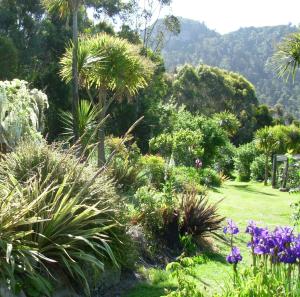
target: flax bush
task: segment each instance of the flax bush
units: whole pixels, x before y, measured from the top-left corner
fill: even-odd
[[[113,185],[102,172],[96,176],[94,169],[82,163],[69,151],[65,152],[57,146],[22,144],[15,152],[5,155],[0,165],[0,255],[4,260],[0,268],[1,281],[13,292],[18,292],[21,288],[29,296],[50,296],[58,281],[63,275],[67,283],[74,287],[77,292],[83,288],[85,295],[89,295],[91,286],[93,286],[93,276],[100,275],[105,268],[110,265],[119,266],[126,265],[124,255],[127,239],[121,208],[122,204],[115,192]]]

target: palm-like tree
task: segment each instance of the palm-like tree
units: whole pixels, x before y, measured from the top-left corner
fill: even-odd
[[[109,107],[115,100],[121,101],[125,98],[130,98],[136,94],[138,90],[147,86],[147,82],[153,71],[153,65],[150,60],[140,54],[140,48],[123,39],[103,34],[99,34],[94,36],[83,36],[79,38],[78,49],[78,69],[80,86],[84,87],[88,92],[92,100],[96,100],[101,110],[98,117],[98,121],[102,122],[105,117]],[[61,60],[61,64],[62,68],[61,73],[62,78],[67,82],[72,79],[72,54],[74,47],[70,46]],[[104,124],[99,128],[98,137],[98,166],[105,164],[105,154],[104,145],[105,135]]]
[[[279,144],[279,142],[276,136],[272,130],[268,127],[266,127],[259,129],[256,133],[255,137],[255,141],[257,148],[261,151],[262,151],[265,156],[265,171],[264,184],[267,185],[268,175],[268,169],[269,159],[272,155],[273,152],[278,148]]]
[[[279,42],[278,48],[272,58],[272,63],[279,76],[289,78],[291,75],[294,81],[296,73],[300,66],[300,32],[296,32],[287,36],[280,44]]]
[[[43,4],[49,12],[59,12],[61,16],[71,13],[72,17],[72,30],[73,34],[72,39],[73,46],[72,61],[72,98],[73,96],[72,105],[72,110],[74,122],[73,123],[74,138],[75,142],[79,137],[79,134],[77,122],[78,120],[77,116],[78,114],[79,98],[78,85],[79,85],[78,80],[78,66],[77,59],[78,59],[77,55],[78,49],[77,51],[78,45],[78,12],[81,4],[81,0],[43,0]]]

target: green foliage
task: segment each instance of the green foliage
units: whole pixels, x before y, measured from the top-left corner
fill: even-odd
[[[196,131],[179,129],[179,130],[171,134],[167,133],[161,134],[156,138],[152,139],[150,142],[150,148],[152,151],[161,153],[163,155],[164,151],[168,153],[168,155],[164,155],[165,157],[170,158],[172,153],[172,157],[174,158],[175,164],[189,166],[193,165],[196,158],[201,158],[203,153],[203,149],[201,145],[203,136],[200,131]]]
[[[140,158],[140,162],[142,167],[142,169],[145,173],[145,174],[151,185],[155,186],[156,188],[160,188],[162,183],[163,183],[165,178],[167,167],[165,161],[161,156],[155,155],[145,155]]]
[[[221,182],[222,183],[220,175],[213,169],[209,168],[199,169],[199,178],[200,184],[205,185],[209,187],[217,187],[221,186]]]
[[[234,168],[234,159],[236,148],[231,142],[227,142],[226,145],[219,147],[216,152],[213,165],[212,166],[216,171],[222,173],[227,176],[230,177],[232,176]]]
[[[84,150],[88,145],[96,143],[96,138],[97,134],[95,130],[97,126],[97,118],[99,114],[100,110],[95,106],[86,100],[81,100],[78,107],[77,112],[77,121],[75,121],[77,127],[76,131],[78,131],[80,139],[80,144]],[[61,120],[63,125],[64,131],[62,135],[66,137],[69,142],[74,142],[74,131],[73,127],[74,123],[73,114],[68,111],[61,111]]]
[[[180,258],[177,262],[173,262],[169,263],[166,267],[166,271],[171,273],[172,276],[176,279],[178,284],[178,288],[174,291],[168,291],[165,297],[191,297],[189,296],[198,297],[204,297],[203,293],[201,293],[201,289],[199,287],[199,280],[196,279],[194,274],[193,269],[196,265],[201,263],[205,263],[205,259],[198,256],[197,261],[193,258],[185,257]]]
[[[27,81],[24,81],[15,79],[12,81],[0,81],[0,142],[10,149],[14,149],[17,144],[23,139],[38,141],[42,139],[41,132],[43,131],[44,123],[44,113],[48,105],[48,100],[46,95],[42,91],[35,89],[29,89]]]
[[[241,146],[237,148],[236,153],[234,159],[234,165],[238,180],[243,181],[248,181],[250,180],[251,170],[250,172],[250,167],[256,156],[258,155],[257,150],[254,143],[252,142],[253,143],[248,143]]]
[[[274,106],[278,103],[284,104],[285,108],[284,113],[290,113],[299,118],[299,101],[297,95],[299,92],[299,79],[296,84],[291,81],[287,82],[278,77],[274,69],[268,65],[274,53],[274,46],[288,35],[298,31],[297,26],[287,25],[242,28],[231,33],[222,35],[210,29],[203,23],[186,19],[180,19],[181,23],[181,33],[175,37],[171,36],[169,41],[163,49],[162,53],[165,60],[167,69],[172,70],[179,66],[188,63],[195,65],[199,65],[199,62],[240,73],[254,84],[257,92],[257,96],[261,102],[270,106]]]
[[[104,174],[95,174],[92,169],[81,163],[76,159],[71,151],[64,152],[55,146],[37,145],[32,143],[21,145],[15,152],[5,155],[2,160],[0,168],[0,177],[1,183],[0,192],[2,196],[1,211],[1,237],[0,252],[3,258],[8,257],[1,269],[1,277],[10,280],[9,287],[15,292],[20,288],[26,291],[29,296],[51,295],[51,284],[55,285],[60,279],[59,274],[63,274],[76,291],[84,289],[85,294],[89,295],[89,287],[93,285],[93,278],[87,268],[94,270],[95,274],[99,274],[105,269],[106,265],[124,265],[124,250],[127,237],[122,220],[121,202],[115,192],[113,186]]]
[[[236,284],[234,286],[231,284],[225,284],[224,292],[216,297],[234,297],[245,296],[258,297],[281,296],[279,297],[289,296],[294,297],[299,296],[300,292],[300,288],[299,283],[295,277],[291,277],[290,273],[292,273],[287,270],[290,268],[280,265],[274,270],[267,268],[262,265],[261,267],[257,267],[257,269],[249,268],[243,271],[238,275]]]
[[[116,93],[120,96],[126,94],[132,95],[136,94],[139,89],[143,88],[147,85],[147,81],[151,75],[153,66],[149,59],[144,58],[139,54],[140,50],[137,46],[131,44],[126,40],[103,33],[92,36],[80,36],[78,44],[78,66],[79,80],[82,86],[88,89],[93,86],[106,92],[111,91]],[[70,82],[72,78],[72,53],[73,47],[69,45],[61,61],[61,76],[66,82]]]
[[[135,142],[131,143],[131,139],[128,139],[128,143],[122,143],[122,139],[117,137],[107,137],[106,140],[106,147],[109,154],[115,151],[115,155],[108,167],[108,172],[109,176],[113,179],[119,189],[125,192],[132,190],[135,190],[146,183],[146,175],[142,170],[142,166],[139,161],[140,157],[140,151]]]
[[[212,165],[215,161],[217,153],[221,148],[229,143],[228,135],[213,119],[203,116],[195,116],[181,108],[178,109],[174,106],[167,106],[168,119],[162,119],[162,126],[165,126],[165,132],[150,140],[149,146],[152,152],[158,152],[163,156],[168,158],[173,157],[176,165],[193,166],[196,159],[199,158],[203,161],[204,166]]]
[[[228,136],[230,137],[234,136],[237,132],[240,126],[240,123],[236,116],[236,115],[226,111],[218,113],[217,113],[213,115],[213,118],[216,122],[223,130],[227,132]]]
[[[196,68],[189,65],[185,65],[175,74],[172,86],[172,98],[179,104],[184,104],[191,113],[200,113],[206,115],[228,111],[237,117],[241,124],[238,135],[238,142],[244,142],[251,139],[254,128],[253,121],[254,111],[258,103],[255,93],[254,87],[245,78],[238,74],[230,72],[214,67],[202,65]],[[218,116],[222,116],[223,120],[225,115],[228,124],[232,125],[231,129],[237,129],[238,122],[235,118],[224,113]]]
[[[206,189],[202,186],[200,184],[200,178],[199,173],[197,169],[192,167],[178,166],[171,168],[171,179],[173,182],[175,187],[178,192],[183,192],[187,190],[190,190],[195,189],[200,193],[205,193]]]
[[[251,179],[257,181],[263,181],[265,176],[265,156],[261,155],[260,155],[256,157],[255,158],[251,164],[250,167],[251,175]],[[271,160],[269,160],[268,165],[268,175],[270,176],[272,164],[271,165]]]
[[[0,58],[1,56],[0,65],[0,80],[10,80],[16,77],[17,76],[17,72],[18,56],[17,50],[14,44],[10,38],[4,37],[0,35]]]
[[[163,244],[173,248],[177,248],[179,244],[179,217],[176,208],[176,204],[175,193],[172,191],[168,193],[162,193],[148,187],[143,187],[138,189],[135,195],[135,201],[137,213],[136,218],[137,221],[142,224],[147,236],[154,241],[155,245]]]

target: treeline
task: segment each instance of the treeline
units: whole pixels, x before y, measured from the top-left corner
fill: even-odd
[[[232,71],[240,73],[246,77],[256,88],[259,102],[266,104],[277,109],[281,109],[284,113],[293,115],[299,118],[300,114],[299,103],[299,83],[286,82],[278,78],[276,74],[268,62],[273,54],[277,44],[282,38],[291,33],[297,31],[296,27],[289,25],[255,28],[256,27],[243,28],[231,33],[223,35],[207,28],[206,24],[186,19],[181,19],[181,33],[177,36],[171,36],[165,46],[162,53],[168,70],[174,70],[178,65],[182,65],[188,63],[195,65],[202,63],[223,68]]]

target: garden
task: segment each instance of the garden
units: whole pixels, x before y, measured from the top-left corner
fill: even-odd
[[[0,296],[53,297],[71,296],[176,297],[235,297],[300,296],[300,236],[299,232],[300,206],[299,194],[300,180],[300,125],[297,119],[288,120],[283,114],[280,118],[267,105],[259,105],[254,86],[241,75],[206,65],[195,66],[185,65],[174,74],[166,73],[160,52],[153,49],[133,30],[127,27],[118,32],[103,25],[94,27],[85,19],[86,7],[79,1],[43,1],[42,36],[56,22],[70,22],[66,35],[73,33],[71,42],[63,44],[63,51],[54,65],[56,88],[51,89],[37,73],[5,72],[0,84]],[[278,155],[284,156],[285,163],[274,164]],[[290,64],[277,70],[282,74],[289,70]],[[165,21],[176,25],[178,21],[170,16]],[[288,39],[277,56],[290,44]],[[296,71],[298,66],[292,65],[291,72]],[[276,170],[276,183],[271,186]]]

